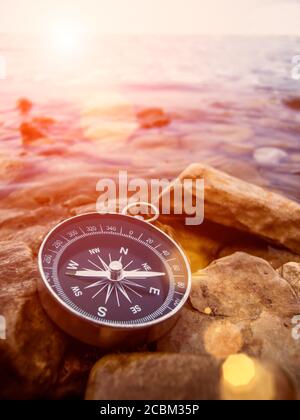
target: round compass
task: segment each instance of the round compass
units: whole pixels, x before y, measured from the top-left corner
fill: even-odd
[[[53,229],[44,240],[39,253],[39,266],[41,277],[39,288],[42,303],[51,318],[65,331],[76,338],[91,344],[106,348],[138,342],[155,340],[169,329],[177,318],[176,315],[187,300],[191,285],[191,273],[186,257],[176,243],[168,236],[150,223],[128,215],[90,213],[66,220]]]

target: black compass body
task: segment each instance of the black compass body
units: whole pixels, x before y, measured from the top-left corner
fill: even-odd
[[[190,291],[191,283],[190,269],[185,255],[175,242],[163,232],[147,222],[127,215],[90,213],[66,220],[53,229],[44,240],[39,253],[39,265],[41,280],[39,289],[43,305],[50,316],[59,326],[69,334],[85,342],[107,348],[117,346],[125,341],[155,340],[169,328],[187,299]]]

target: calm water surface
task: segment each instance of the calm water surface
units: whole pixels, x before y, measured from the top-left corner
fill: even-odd
[[[75,176],[97,178],[104,176],[116,176],[118,170],[127,169],[131,174],[146,177],[175,177],[191,162],[207,163],[241,178],[280,192],[293,199],[300,201],[300,112],[287,107],[284,102],[291,97],[300,97],[300,83],[291,79],[291,58],[300,52],[300,39],[285,37],[256,38],[238,37],[105,37],[91,39],[72,53],[54,47],[48,39],[16,38],[0,35],[0,52],[7,60],[7,79],[0,81],[0,195],[5,201],[16,192],[41,186],[53,180],[71,179]],[[147,107],[161,107],[172,119],[168,126],[148,130],[140,128],[136,112]],[[20,129],[22,123],[41,131],[42,139],[24,143]],[[28,98],[35,105],[28,114],[22,115],[15,106],[20,97]]]

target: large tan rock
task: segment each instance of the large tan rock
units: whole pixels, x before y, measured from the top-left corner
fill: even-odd
[[[300,255],[300,205],[280,195],[267,191],[262,188],[235,178],[217,170],[209,166],[198,164],[192,164],[179,176],[179,180],[190,179],[204,179],[205,183],[205,218],[216,223],[241,230],[256,235],[273,242],[282,245]],[[195,184],[190,192],[194,195],[200,195],[201,191],[196,190]]]
[[[279,248],[272,246],[265,242],[257,240],[259,238],[253,238],[251,242],[243,241],[238,241],[235,243],[228,245],[221,249],[218,258],[229,256],[236,252],[243,252],[263,259],[270,263],[270,264],[274,269],[278,269],[284,265],[292,261],[300,263],[300,255],[293,253],[288,250],[283,248]]]
[[[289,283],[297,295],[300,300],[300,263],[294,262],[290,262],[285,264],[278,270],[278,271],[283,278]]]
[[[88,383],[86,395],[86,400],[214,400],[219,398],[220,368],[207,356],[201,356],[182,354],[140,353],[107,356],[99,361],[92,370]]]
[[[264,310],[267,310],[282,317],[289,317],[300,312],[300,302],[295,296],[288,282],[281,277],[267,262],[262,259],[243,253],[236,253],[231,256],[215,261],[207,268],[194,275],[193,284],[190,299],[192,306],[200,312],[204,312],[207,307],[211,308],[212,312],[215,316],[242,318],[246,318],[250,320],[257,319]]]
[[[1,373],[0,392],[0,398],[10,399],[21,398],[34,398],[46,396],[56,381],[58,371],[64,351],[66,339],[53,325],[44,312],[39,302],[36,290],[37,269],[33,259],[31,251],[25,244],[14,242],[0,242],[0,315],[5,321],[5,339],[0,340],[0,369]]]
[[[213,262],[210,266],[194,275],[190,301],[191,305],[184,308],[181,317],[173,330],[158,342],[156,350],[167,352],[187,352],[192,354],[209,355],[217,361],[221,362],[231,355],[245,353],[267,363],[273,363],[281,369],[286,371],[296,385],[298,394],[300,398],[300,360],[299,343],[293,339],[292,334],[293,327],[292,322],[293,317],[300,314],[300,301],[290,283],[286,280],[264,260],[244,253],[237,253],[231,256]]]
[[[103,354],[100,349],[83,344],[71,339],[68,343],[64,357],[57,375],[57,380],[50,394],[50,398],[55,400],[72,399],[83,399],[85,394],[86,387],[91,369]]]

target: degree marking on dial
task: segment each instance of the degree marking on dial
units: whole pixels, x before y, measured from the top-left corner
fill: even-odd
[[[184,293],[176,291],[175,290],[175,294],[184,295]]]
[[[142,232],[138,239],[139,240],[142,238],[143,234]]]
[[[176,259],[177,258],[173,258],[165,261],[168,262],[175,261]]]
[[[79,226],[79,228],[83,235],[84,234],[85,236],[85,233],[83,229]]]

